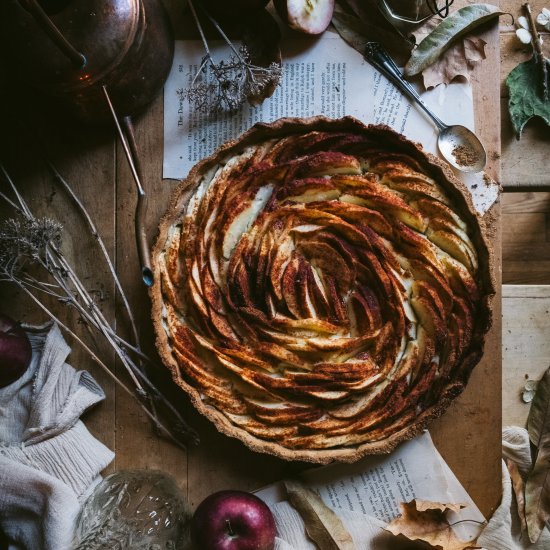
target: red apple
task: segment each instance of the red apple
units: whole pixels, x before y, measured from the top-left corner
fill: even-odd
[[[31,346],[26,334],[19,324],[9,317],[0,313],[0,387],[4,387],[12,383],[21,377],[26,370],[30,362],[32,354]]]
[[[314,35],[322,33],[327,28],[331,21],[335,2],[334,0],[274,0],[275,7],[279,15],[291,28],[304,33]]]
[[[198,550],[273,550],[274,542],[276,531],[273,515],[268,507],[261,499],[250,493],[234,490],[223,490],[209,496],[199,504],[191,521],[191,537]]]

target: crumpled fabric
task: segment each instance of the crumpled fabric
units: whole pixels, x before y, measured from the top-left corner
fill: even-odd
[[[70,548],[74,525],[81,503],[101,478],[99,474],[114,459],[114,454],[90,434],[80,418],[84,412],[105,398],[103,391],[87,371],[77,371],[65,362],[71,351],[56,324],[49,323],[41,327],[24,327],[30,340],[33,351],[31,363],[23,376],[9,386],[0,389],[0,528],[10,541],[9,550],[62,550]]]

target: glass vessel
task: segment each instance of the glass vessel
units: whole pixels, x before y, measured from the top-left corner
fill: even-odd
[[[160,471],[121,471],[104,478],[84,504],[76,527],[72,550],[181,550],[188,547],[188,524],[190,512],[185,498],[172,478]]]
[[[387,19],[396,27],[402,31],[413,26],[421,23],[434,15],[438,15],[442,17],[446,17],[454,0],[378,0],[380,9]]]

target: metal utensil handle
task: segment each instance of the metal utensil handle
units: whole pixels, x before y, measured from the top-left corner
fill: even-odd
[[[366,46],[364,57],[407,96],[418,104],[422,109],[433,121],[440,131],[444,129],[448,126],[436,116],[426,105],[422,100],[414,88],[409,82],[405,80],[397,65],[384,48],[378,42],[368,42]]]
[[[151,287],[154,283],[154,275],[151,266],[151,261],[144,221],[145,215],[147,208],[147,197],[141,181],[139,157],[137,153],[137,148],[133,131],[133,126],[130,119],[123,120],[124,128],[122,127],[108,92],[107,87],[103,84],[102,89],[114,123],[126,157],[135,183],[137,188],[137,198],[135,218],[135,233],[138,255],[141,266],[142,280],[147,287]]]
[[[87,61],[85,56],[70,44],[67,40],[51,20],[41,6],[36,0],[19,0],[21,5],[32,15],[37,23],[62,52],[71,62],[77,69],[84,67]]]

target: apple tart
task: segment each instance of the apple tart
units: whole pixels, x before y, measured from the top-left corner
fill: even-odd
[[[483,222],[477,217],[465,190],[446,165],[386,126],[366,126],[350,117],[337,120],[315,117],[311,119],[283,119],[271,124],[259,124],[194,167],[177,191],[162,223],[153,255],[156,284],[151,291],[158,349],[174,379],[190,396],[195,407],[227,435],[238,437],[253,449],[287,458],[314,462],[353,461],[366,454],[389,452],[400,441],[413,437],[444,410],[462,390],[482,353],[485,334],[490,325],[492,285],[489,250],[483,235]]]

